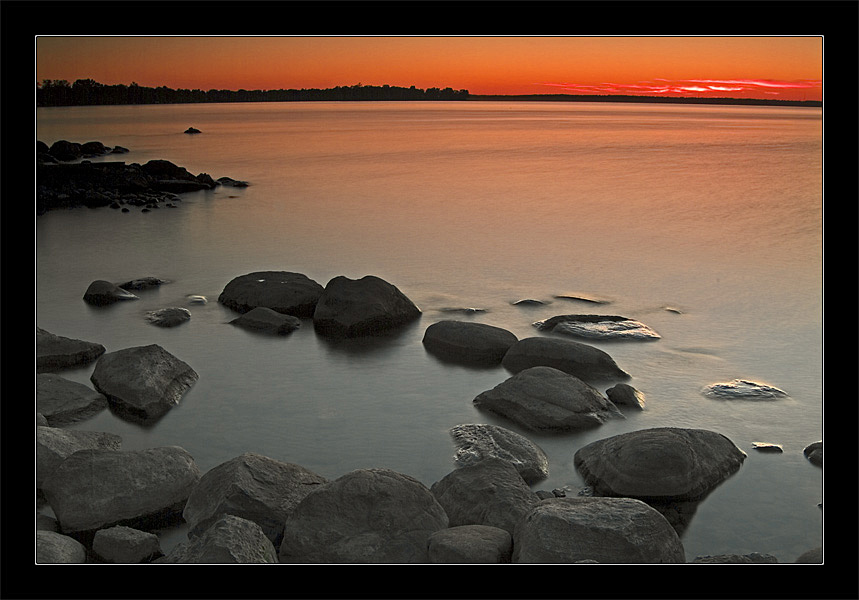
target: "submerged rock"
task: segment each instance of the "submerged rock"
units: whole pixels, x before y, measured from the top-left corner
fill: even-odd
[[[614,386],[606,390],[606,394],[611,402],[617,406],[628,406],[636,408],[640,410],[644,410],[646,404],[644,394],[630,385],[623,383],[619,383]]]
[[[145,277],[132,280],[117,284],[117,286],[125,290],[144,290],[158,287],[166,282],[166,281],[156,277],[147,276]]]
[[[179,307],[169,307],[148,312],[145,317],[151,324],[163,327],[173,327],[181,324],[191,319],[191,314],[189,310]]]
[[[509,348],[519,340],[511,331],[486,324],[460,321],[447,320],[435,323],[426,329],[422,342],[426,349],[439,357],[464,363],[499,364]]]
[[[110,282],[103,280],[97,280],[92,282],[84,294],[83,298],[87,303],[97,306],[106,306],[121,301],[132,300],[136,300],[139,298],[132,293]]]
[[[717,383],[706,387],[703,391],[704,395],[712,398],[729,400],[734,399],[765,400],[771,400],[789,397],[787,393],[777,388],[764,384],[746,380],[737,379],[730,382],[724,383]]]
[[[592,346],[571,340],[547,337],[531,337],[520,340],[509,349],[502,361],[502,365],[513,373],[535,366],[548,366],[568,373],[586,381],[597,381],[609,379],[628,379],[629,375],[620,368],[609,354]]]
[[[612,302],[608,299],[590,294],[574,292],[572,293],[557,295],[554,298],[559,299],[578,301],[596,304],[608,304]]]
[[[105,352],[105,347],[101,344],[59,336],[37,327],[36,332],[36,368],[38,373],[60,370],[66,368],[78,367],[91,363]]]
[[[529,485],[546,478],[549,474],[548,459],[544,451],[536,444],[519,434],[495,425],[481,424],[461,424],[450,429],[450,434],[457,448],[454,459],[459,467],[472,465],[488,458],[496,458],[507,461],[515,467],[521,476]]]
[[[660,335],[648,326],[636,320],[621,316],[607,315],[590,315],[574,314],[572,315],[561,315],[533,323],[539,330],[586,338],[601,339],[621,339],[644,340],[661,339]]]
[[[763,452],[774,453],[783,453],[783,448],[781,445],[772,443],[764,442],[752,442],[752,447],[756,450]]]
[[[260,306],[252,309],[233,320],[230,323],[249,330],[277,335],[281,335],[289,333],[299,328],[301,324],[300,318],[294,316],[280,313],[268,308]]]
[[[249,273],[235,278],[228,283],[218,298],[218,302],[240,313],[245,313],[256,307],[265,307],[279,313],[300,317],[312,317],[319,299],[324,289],[320,284],[303,274],[284,271],[262,271]]]

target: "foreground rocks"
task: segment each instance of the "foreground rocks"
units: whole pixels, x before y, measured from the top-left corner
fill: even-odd
[[[543,337],[533,337],[520,340],[510,348],[504,357],[502,363],[505,368],[514,373],[536,366],[548,366],[575,376],[585,381],[596,381],[618,379],[626,380],[630,376],[617,366],[613,358],[605,352],[592,346],[567,339]]]
[[[285,271],[260,271],[246,274],[235,278],[228,283],[218,298],[218,302],[240,313],[245,313],[257,307],[263,307],[282,314],[303,318],[312,317],[324,288],[318,283],[302,274]]]
[[[263,563],[274,564],[278,562],[277,554],[273,545],[260,526],[252,521],[229,514],[223,514],[199,535],[178,545],[167,555],[154,561],[158,563],[213,564],[232,564]]]
[[[83,384],[69,380],[55,373],[39,373],[36,377],[36,406],[37,412],[45,417],[46,424],[57,427],[87,419],[107,408],[108,404],[106,397],[102,394]]]
[[[444,359],[458,362],[482,364],[499,364],[508,350],[518,339],[513,333],[504,329],[480,323],[447,320],[435,323],[426,329],[423,341],[425,348],[432,353]]]
[[[457,448],[455,455],[455,462],[460,467],[473,465],[487,458],[498,458],[512,464],[526,483],[533,484],[549,476],[548,458],[542,448],[524,437],[512,431],[494,425],[476,424],[463,424],[451,428],[450,433]]]
[[[37,327],[36,332],[36,367],[37,373],[53,371],[87,365],[95,360],[105,352],[105,348],[101,344],[59,336]]]
[[[511,562],[513,544],[511,533],[501,528],[483,525],[463,525],[440,530],[430,535],[428,542],[428,562],[435,564],[488,564],[507,563]]]
[[[41,530],[36,532],[36,564],[55,564],[66,563],[77,564],[86,562],[87,555],[85,546],[73,538],[56,532]]]
[[[37,488],[42,486],[44,480],[70,456],[77,451],[87,449],[100,449],[119,450],[121,446],[121,436],[105,432],[70,430],[52,427],[38,426],[36,437],[36,480]]]
[[[132,564],[149,562],[163,555],[158,538],[155,534],[124,526],[115,526],[96,531],[93,540],[93,551],[103,562]]]

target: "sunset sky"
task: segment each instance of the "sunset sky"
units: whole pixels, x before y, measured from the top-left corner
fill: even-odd
[[[136,83],[143,86],[197,89],[286,89],[325,88],[362,84],[466,89],[473,94],[620,94],[813,100],[822,100],[823,37],[734,37],[487,37],[374,36],[282,37],[131,37],[41,36],[36,38],[35,81],[91,79],[107,85]]]

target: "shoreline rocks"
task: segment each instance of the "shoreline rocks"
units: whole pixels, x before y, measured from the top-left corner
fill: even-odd
[[[98,357],[105,353],[105,347],[100,344],[56,335],[36,326],[36,367],[37,373],[48,372],[83,366],[95,361]]]
[[[469,466],[488,458],[497,458],[507,461],[515,467],[524,481],[530,485],[547,478],[549,474],[548,458],[542,448],[526,438],[514,432],[495,425],[477,424],[462,424],[451,428],[449,432],[457,448],[454,459],[457,466]]]
[[[107,399],[104,395],[81,383],[69,380],[54,373],[39,373],[36,377],[36,406],[37,412],[45,417],[46,423],[53,427],[66,425],[89,418],[107,408],[108,404]]]

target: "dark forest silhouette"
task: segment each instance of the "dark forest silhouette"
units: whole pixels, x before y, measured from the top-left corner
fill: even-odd
[[[253,102],[330,101],[463,101],[467,100],[496,101],[547,101],[667,103],[790,106],[822,107],[822,101],[807,101],[731,98],[641,96],[627,95],[578,95],[556,94],[521,95],[475,95],[466,90],[454,90],[450,87],[421,89],[414,86],[408,88],[388,85],[372,86],[359,84],[323,89],[233,90],[219,89],[208,90],[141,86],[133,82],[129,85],[105,85],[90,79],[79,79],[71,84],[65,80],[45,80],[36,88],[36,106],[69,106]]]

